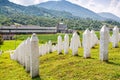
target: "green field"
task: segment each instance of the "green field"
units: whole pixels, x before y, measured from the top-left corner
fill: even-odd
[[[57,54],[57,52],[54,52],[40,57],[39,59],[40,63],[39,68],[39,74],[40,76],[36,78],[32,79],[31,78],[29,75],[29,73],[26,73],[25,69],[18,63],[17,62],[10,59],[10,56],[8,50],[16,48],[15,47],[15,42],[14,40],[12,41],[4,41],[4,45],[1,46],[1,49],[5,51],[4,52],[1,56],[0,54],[0,80],[119,80],[120,78],[120,48],[112,48],[112,44],[110,42],[109,47],[109,61],[107,62],[103,62],[99,60],[99,45],[96,45],[95,48],[91,49],[91,58],[87,59],[84,59],[83,56],[83,48],[79,48],[78,53],[80,54],[77,56],[72,56],[71,50],[69,50],[69,54],[65,55],[64,54],[60,55]],[[19,38],[16,42],[16,45],[20,44],[21,40]],[[48,38],[45,39],[44,37],[39,37],[39,39],[41,38],[41,40],[44,39],[46,40],[46,42]],[[55,35],[53,41],[55,41]],[[119,45],[120,47],[120,42]],[[41,36],[40,34],[39,36]],[[47,36],[46,34],[45,36]],[[53,36],[52,34],[51,36]]]
[[[39,34],[37,35],[40,43],[45,43],[49,41],[50,39],[52,42],[56,42],[57,40],[58,35],[61,35],[64,40],[64,34]],[[28,38],[29,37],[31,37],[31,35],[17,35],[17,40],[24,40]],[[70,37],[73,35],[69,34]],[[16,40],[16,36],[14,36],[15,38]]]

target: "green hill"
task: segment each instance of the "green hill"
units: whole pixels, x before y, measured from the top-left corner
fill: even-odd
[[[105,20],[105,19],[94,12],[88,9],[78,5],[72,3],[66,0],[60,0],[56,1],[50,1],[38,4],[38,5],[35,6],[40,7],[41,7],[52,10],[65,11],[70,13],[75,16],[77,16],[81,18],[89,18],[97,20]]]
[[[33,6],[24,6],[16,4],[13,3],[8,1],[9,0],[0,0],[0,14],[2,14],[7,16],[11,15],[15,14],[13,15],[20,14],[30,15],[29,16],[31,15],[40,16],[45,16],[58,17],[62,17],[71,18],[72,16],[72,14],[64,11],[65,12],[53,10],[49,10],[44,8],[40,8]]]

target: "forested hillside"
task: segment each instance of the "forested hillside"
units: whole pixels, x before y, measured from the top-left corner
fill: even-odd
[[[67,24],[69,29],[73,29],[84,30],[87,28],[97,30],[99,30],[103,24],[106,24],[111,26],[118,25],[116,26],[120,27],[120,23],[115,21],[110,20],[102,21],[94,20],[90,18],[82,18],[75,16],[74,17],[71,13],[63,11],[49,10],[44,8],[33,6],[23,6],[16,4],[13,3],[8,1],[9,0],[0,0],[0,26],[8,26],[13,25],[17,23],[17,24],[26,25],[36,25],[44,27],[52,27],[56,26],[59,22],[63,22],[63,23]]]

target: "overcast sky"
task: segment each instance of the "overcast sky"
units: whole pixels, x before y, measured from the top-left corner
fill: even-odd
[[[120,17],[120,0],[66,0],[68,1],[79,5],[89,9],[97,13],[100,12],[109,12],[114,14]],[[26,6],[31,5],[38,4],[42,2],[51,1],[59,1],[57,0],[9,0],[9,1],[19,4]]]

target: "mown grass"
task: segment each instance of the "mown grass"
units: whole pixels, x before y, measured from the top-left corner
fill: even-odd
[[[16,49],[16,47],[23,41],[19,40],[5,40],[3,45],[0,45],[0,50],[4,51],[8,50],[12,50]]]
[[[66,34],[59,33],[57,34],[37,34],[38,38],[40,43],[45,43],[49,41],[50,40],[55,43],[57,42],[57,38],[60,34],[64,40],[64,35]],[[26,40],[29,36],[30,38],[32,34],[30,35],[15,35],[14,38],[18,40]],[[79,31],[80,40],[81,38],[82,40],[82,37],[83,31]],[[98,38],[100,38],[100,36],[99,31],[97,31],[95,32]],[[72,36],[71,32],[69,35],[70,39]],[[110,35],[112,35],[112,32],[110,32]]]
[[[48,77],[50,77],[56,80],[69,80],[67,79],[74,80],[79,80],[84,79],[84,80],[88,79],[93,80],[109,80],[107,79],[113,80],[120,79],[120,72],[118,72],[120,69],[120,57],[119,59],[120,53],[120,48],[111,48],[111,44],[110,43],[109,52],[109,62],[101,62],[99,59],[99,47],[97,46],[93,49],[91,51],[91,55],[92,57],[88,59],[84,59],[83,56],[83,48],[80,48],[79,51],[79,55],[77,56],[72,56],[71,54],[71,50],[68,55],[57,55],[57,53],[49,54],[46,56],[40,57],[41,63],[40,68],[42,69],[41,72],[41,78],[45,79],[46,80],[50,78]],[[45,71],[47,72],[44,72]]]
[[[109,61],[107,62],[103,62],[99,60],[99,45],[95,46],[95,48],[91,49],[91,58],[87,59],[84,59],[83,56],[83,48],[79,48],[78,53],[80,54],[77,56],[72,56],[72,54],[71,50],[69,50],[69,54],[65,55],[64,54],[58,55],[57,52],[54,52],[40,57],[39,59],[40,63],[39,68],[39,74],[40,76],[36,78],[32,79],[31,78],[29,75],[29,73],[26,73],[25,69],[18,63],[17,62],[10,59],[9,52],[5,51],[1,56],[0,54],[0,80],[119,80],[120,78],[120,48],[112,48],[112,44],[110,44],[109,47]],[[6,45],[10,46],[11,45],[9,44],[14,45],[14,41],[10,41],[10,43],[7,41],[5,41],[3,46]],[[8,47],[6,46],[7,47],[2,47],[4,48]],[[19,41],[18,44],[20,43]],[[120,42],[119,45],[120,47]],[[9,47],[10,48],[13,46]],[[7,50],[6,48],[5,50]]]
[[[40,62],[39,71],[40,76],[36,78],[32,79],[31,78],[29,75],[29,73],[26,73],[24,68],[18,63],[15,61],[11,60],[9,54],[8,50],[12,50],[16,47],[24,40],[29,36],[30,38],[30,35],[21,35],[17,36],[17,41],[13,40],[9,41],[4,41],[4,45],[2,45],[0,49],[4,51],[5,52],[1,55],[0,56],[0,80],[87,80],[85,79],[92,80],[119,80],[120,78],[120,58],[120,48],[112,48],[112,44],[109,45],[109,61],[107,62],[103,62],[99,60],[99,46],[98,44],[95,48],[91,49],[91,58],[87,59],[84,59],[83,56],[83,48],[79,48],[78,53],[80,54],[77,56],[72,56],[72,54],[71,50],[69,50],[69,54],[65,55],[64,54],[60,55],[57,54],[57,52],[53,52],[53,53],[42,56],[39,58]],[[45,35],[41,34],[43,35],[38,35],[38,37],[40,41],[40,43],[44,43],[48,41],[49,40],[53,40],[51,41],[56,42],[57,38],[58,35],[64,36],[64,34],[44,34]],[[96,32],[96,33],[99,38],[99,32]],[[82,38],[81,32],[80,34],[80,38]],[[71,38],[71,33],[70,36]]]
[[[27,75],[23,67],[16,62],[17,61],[10,60],[10,58],[9,53],[5,53],[7,52],[3,53],[4,54],[0,55],[0,80],[30,80],[31,79],[28,73]]]
[[[61,34],[63,33],[59,34],[39,34],[37,35],[40,43],[45,43],[49,41],[50,40],[55,43],[56,43],[57,39],[57,38],[60,34],[64,40],[64,35],[66,34]],[[24,40],[28,38],[29,37],[31,37],[31,35],[15,35],[14,38],[18,40]],[[71,39],[72,34],[69,34],[69,35]]]

